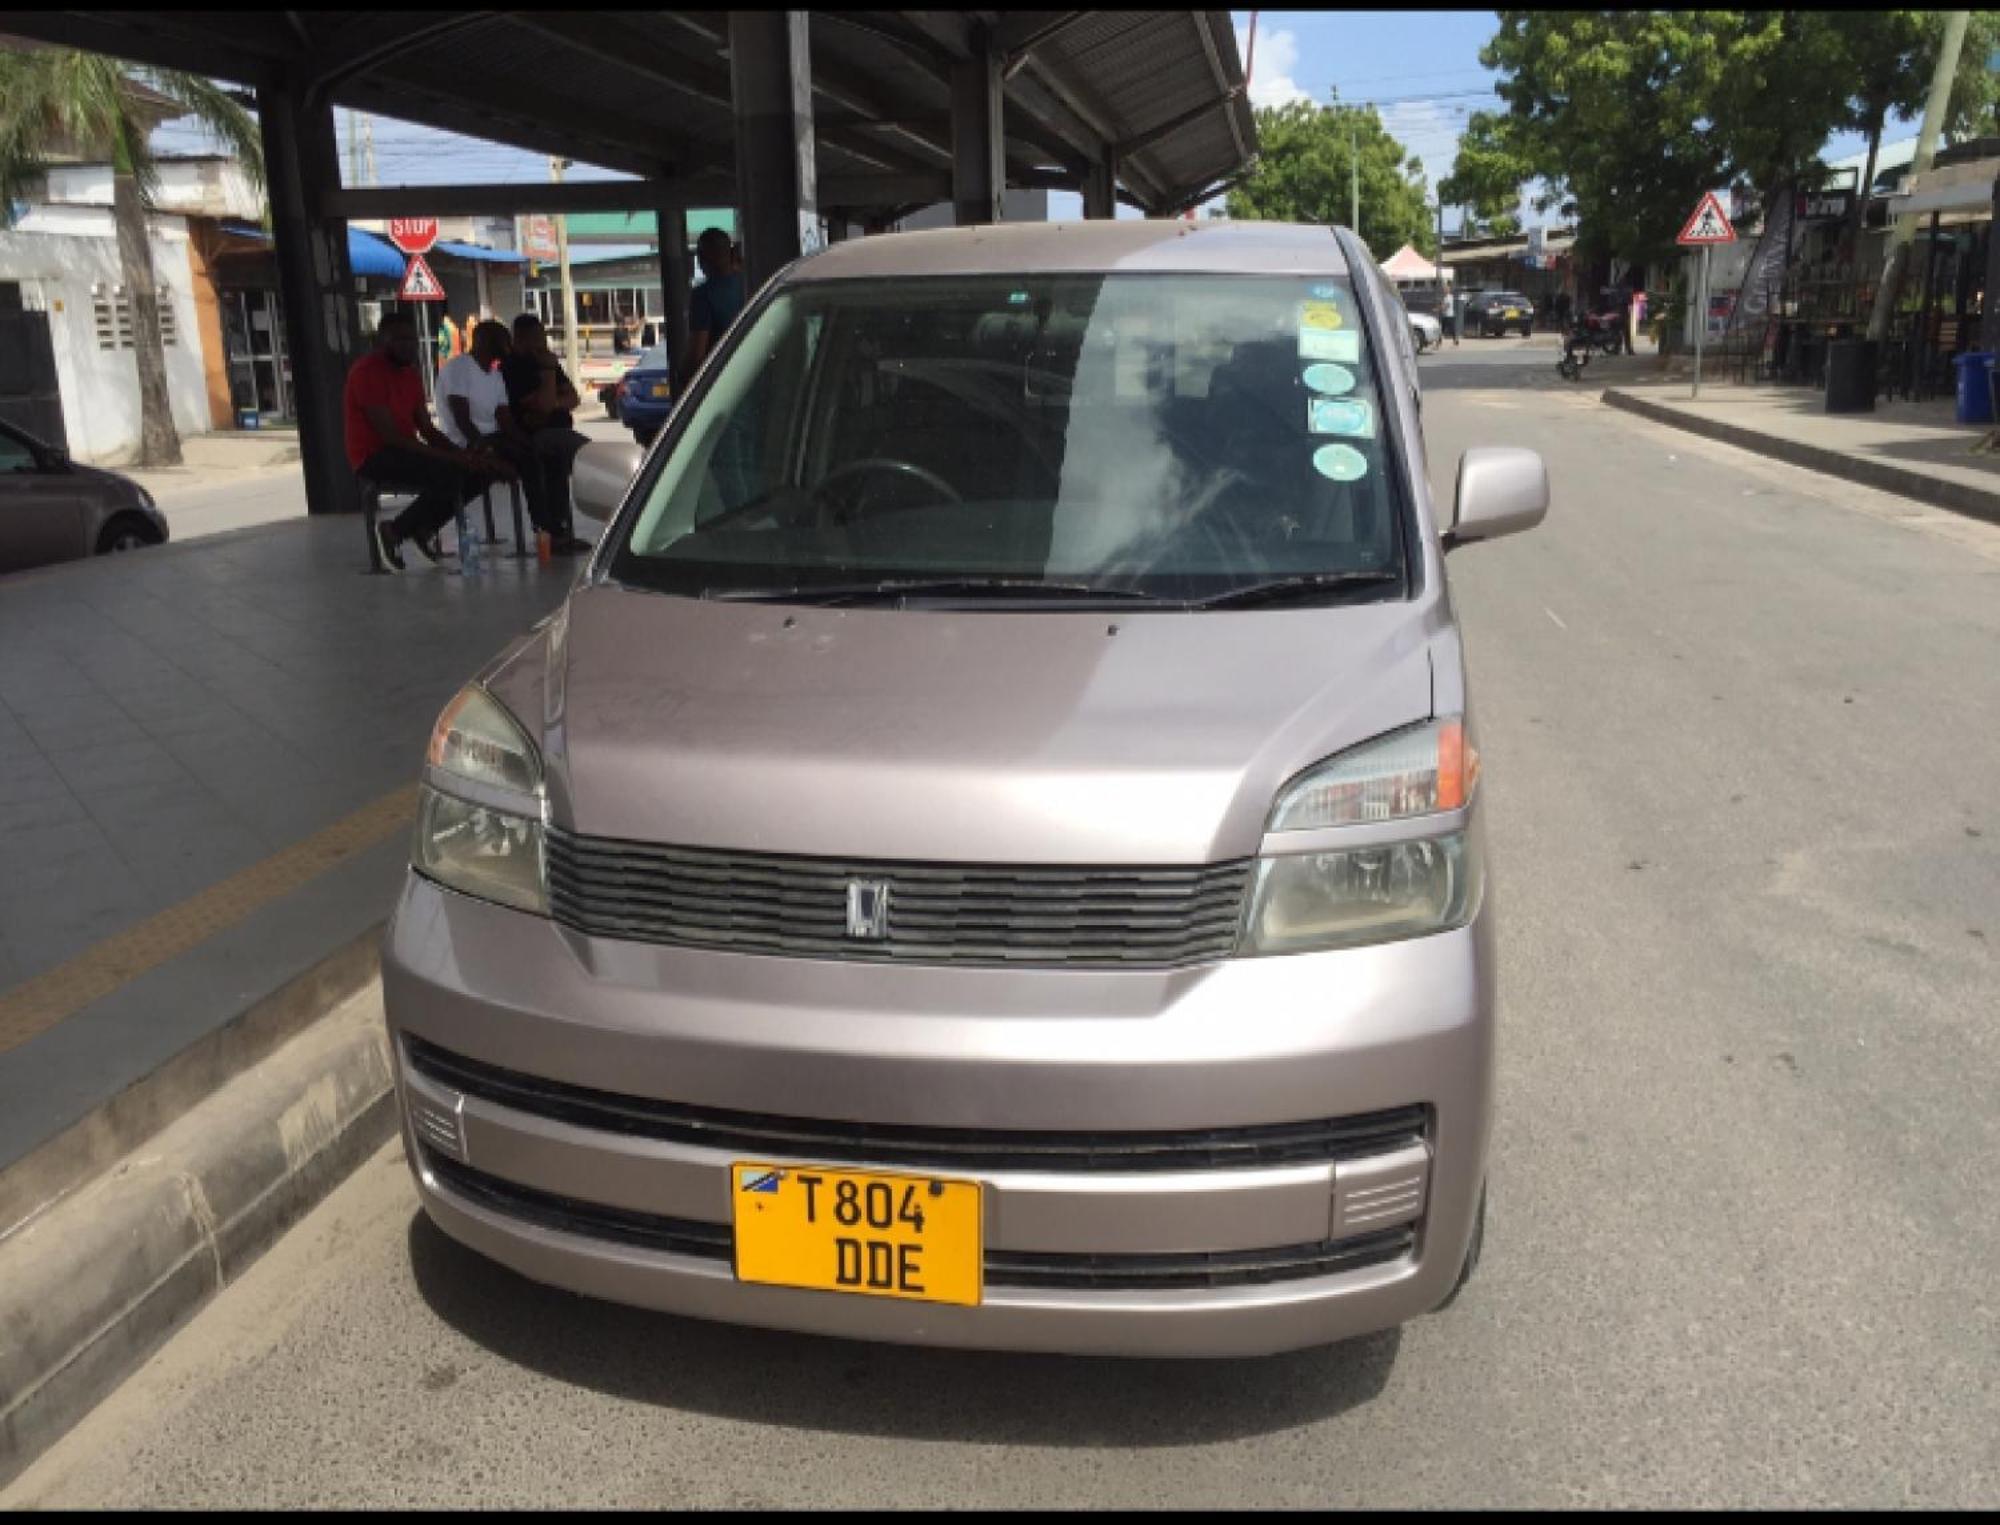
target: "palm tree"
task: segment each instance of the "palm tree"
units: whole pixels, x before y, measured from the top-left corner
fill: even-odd
[[[131,299],[133,341],[141,400],[141,466],[178,465],[182,451],[171,413],[159,320],[156,280],[147,220],[160,180],[148,137],[159,120],[189,116],[237,157],[260,193],[263,186],[263,159],[256,120],[224,89],[198,75],[133,66],[103,55],[61,48],[14,44],[0,51],[0,227],[11,219],[12,204],[32,190],[52,163],[71,157],[110,161],[113,173],[113,209],[123,284]]]

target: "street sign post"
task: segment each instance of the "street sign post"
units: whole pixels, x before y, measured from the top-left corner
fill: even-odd
[[[444,289],[420,253],[410,255],[405,276],[399,290],[400,300],[423,302],[445,300]]]
[[[1683,246],[1699,246],[1702,252],[1695,344],[1695,359],[1691,399],[1698,399],[1705,337],[1708,325],[1710,252],[1714,245],[1732,243],[1736,238],[1734,230],[1715,193],[1706,193],[1678,235],[1677,243]]]
[[[399,250],[409,255],[416,256],[429,252],[438,238],[439,226],[437,218],[393,218],[388,221],[388,236],[393,245]]]

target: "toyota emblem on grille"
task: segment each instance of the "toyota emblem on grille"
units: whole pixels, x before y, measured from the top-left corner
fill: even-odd
[[[886,938],[890,892],[888,883],[877,881],[854,880],[849,882],[847,893],[847,935],[851,938],[881,940]]]

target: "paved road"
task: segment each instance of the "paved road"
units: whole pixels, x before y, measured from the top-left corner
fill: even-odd
[[[1255,1364],[1125,1364],[867,1347],[664,1319],[537,1289],[455,1248],[417,1219],[399,1155],[385,1150],[4,1497],[0,1505],[1572,1505],[1989,1505],[2000,1492],[2000,1331],[1996,1319],[2000,938],[2000,533],[1612,413],[1582,390],[1531,383],[1549,355],[1427,361],[1432,472],[1448,488],[1458,450],[1477,441],[1533,444],[1549,456],[1558,503],[1537,534],[1453,555],[1484,734],[1502,940],[1503,1032],[1492,1212],[1482,1272],[1457,1308],[1384,1337]]]

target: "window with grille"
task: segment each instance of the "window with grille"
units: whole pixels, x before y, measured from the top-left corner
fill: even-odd
[[[92,288],[95,333],[100,349],[131,349],[134,345],[130,295],[122,285],[95,283]],[[169,288],[160,287],[156,296],[161,342],[167,346],[176,345],[178,337],[177,319]]]

